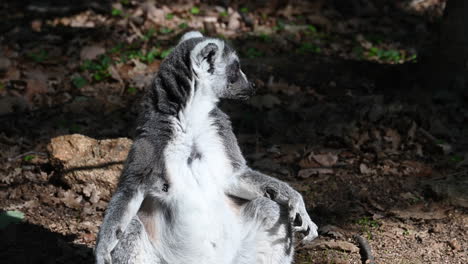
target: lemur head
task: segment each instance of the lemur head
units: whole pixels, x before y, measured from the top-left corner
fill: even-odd
[[[241,99],[246,99],[254,93],[255,89],[253,83],[248,81],[246,75],[241,71],[239,58],[233,48],[228,45],[225,41],[218,39],[205,37],[199,32],[187,32],[183,37],[176,48],[180,46],[188,45],[193,47],[190,51],[189,55],[193,78],[198,85],[200,89],[204,89],[202,92],[218,98]]]

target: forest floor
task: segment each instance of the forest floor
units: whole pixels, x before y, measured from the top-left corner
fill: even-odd
[[[244,71],[259,89],[256,96],[245,102],[222,102],[222,108],[230,115],[243,152],[252,167],[288,182],[303,194],[311,217],[320,226],[320,237],[310,244],[297,246],[296,263],[362,263],[355,235],[361,236],[369,243],[376,263],[468,263],[468,94],[456,96],[441,92],[420,103],[427,95],[418,88],[417,78],[423,78],[425,74],[416,74],[419,58],[424,55],[425,47],[434,42],[444,1],[394,1],[390,4],[367,0],[357,5],[335,1],[296,1],[294,6],[282,6],[273,1],[267,5],[234,5],[229,8],[203,4],[172,4],[165,5],[129,0],[106,2],[81,1],[75,4],[51,1],[4,1],[0,3],[0,193],[0,257],[1,263],[91,263],[96,235],[107,201],[73,190],[61,180],[60,169],[54,165],[47,147],[53,137],[78,133],[97,139],[132,138],[138,100],[162,60],[184,31],[194,29],[229,40],[240,54]]]

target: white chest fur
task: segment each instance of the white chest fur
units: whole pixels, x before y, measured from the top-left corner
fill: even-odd
[[[220,192],[226,180],[232,173],[232,167],[227,155],[225,148],[216,128],[213,123],[214,121],[210,114],[214,107],[216,102],[209,97],[200,92],[195,94],[187,104],[184,110],[179,113],[178,119],[174,119],[174,128],[175,132],[172,139],[168,144],[165,150],[167,176],[170,183],[174,188],[194,188],[192,191],[200,190],[206,193]],[[215,190],[211,190],[212,186]]]
[[[216,103],[207,96],[200,93],[195,93],[184,110],[179,113],[178,119],[174,119],[174,128],[175,132],[172,139],[168,144],[164,152],[167,177],[170,185],[167,200],[175,210],[173,217],[177,224],[177,230],[171,230],[172,234],[177,233],[180,238],[180,243],[186,243],[183,251],[174,254],[182,254],[191,259],[192,264],[196,258],[205,263],[225,263],[232,258],[240,240],[235,238],[239,233],[239,220],[230,206],[226,201],[225,186],[233,174],[233,169],[222,140],[210,114]]]

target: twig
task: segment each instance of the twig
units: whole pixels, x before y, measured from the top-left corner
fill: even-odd
[[[14,161],[28,155],[46,156],[47,156],[47,154],[43,152],[32,151],[28,151],[28,152],[23,153],[17,156],[12,158],[8,158],[8,161]]]
[[[424,129],[422,128],[417,129],[428,139],[435,145],[437,145],[437,139],[427,131]]]
[[[375,260],[372,254],[370,245],[369,244],[366,239],[358,235],[355,235],[354,237],[358,244],[359,245],[361,258],[362,263],[369,264],[375,264]]]

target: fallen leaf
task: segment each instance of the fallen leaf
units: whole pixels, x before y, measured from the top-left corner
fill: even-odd
[[[303,169],[298,172],[298,177],[303,178],[308,178],[312,176],[329,174],[333,174],[333,170],[332,169],[320,168],[311,168],[307,169]]]
[[[331,153],[326,153],[324,154],[312,154],[313,159],[323,166],[326,167],[330,167],[334,165],[335,165],[338,160],[338,156]]]
[[[63,197],[62,196],[61,200],[67,207],[75,209],[78,209],[82,207],[81,205],[82,197],[81,195],[77,195],[74,191],[70,190],[69,190],[62,193]]]
[[[227,28],[234,31],[239,29],[241,25],[240,21],[241,19],[241,17],[239,13],[237,12],[233,12],[230,16],[228,21],[228,25]]]
[[[392,151],[397,151],[400,145],[401,140],[401,136],[399,134],[397,130],[389,128],[391,129],[387,129],[384,138],[386,141],[391,142],[392,147]]]
[[[97,58],[100,55],[104,54],[106,51],[104,47],[96,45],[89,45],[91,46],[87,46],[83,47],[80,53],[80,56],[81,60],[93,60]]]
[[[373,173],[374,171],[371,169],[367,167],[369,166],[365,165],[367,164],[361,163],[359,168],[361,173],[366,175],[369,174]]]

